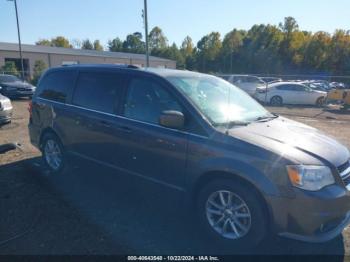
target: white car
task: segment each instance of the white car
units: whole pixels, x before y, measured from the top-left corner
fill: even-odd
[[[12,114],[13,107],[12,106],[10,99],[0,94],[0,125],[11,122]],[[1,86],[0,88],[1,90]]]
[[[272,105],[277,106],[285,104],[295,104],[312,105],[316,105],[321,106],[324,102],[327,95],[327,92],[312,89],[304,85],[299,83],[287,82],[280,82],[271,84],[266,88],[258,88],[253,96],[259,101],[269,103]]]
[[[246,75],[223,75],[219,77],[221,77],[227,81],[238,87],[247,93],[252,96],[255,94],[257,88],[265,87],[266,83],[258,77],[254,76]]]

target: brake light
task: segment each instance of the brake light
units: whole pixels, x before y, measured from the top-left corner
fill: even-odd
[[[30,117],[32,116],[32,110],[33,104],[32,106],[32,101],[29,101],[28,105],[28,109]]]

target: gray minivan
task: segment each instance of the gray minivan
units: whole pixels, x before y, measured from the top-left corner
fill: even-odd
[[[100,65],[75,65],[48,70],[41,79],[32,101],[29,127],[31,142],[42,151],[43,160],[52,174],[67,173],[68,157],[74,156],[112,168],[122,174],[134,175],[183,194],[190,209],[196,212],[196,218],[206,234],[220,243],[235,246],[255,246],[269,233],[303,241],[318,242],[327,241],[339,235],[350,220],[350,155],[348,149],[323,133],[306,125],[270,113],[244,92],[222,79],[209,75],[185,71],[162,69],[141,69],[130,66]]]

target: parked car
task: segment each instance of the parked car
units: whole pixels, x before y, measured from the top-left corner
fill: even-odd
[[[271,83],[278,82],[282,82],[282,79],[277,77],[260,77],[260,79],[264,81],[264,82],[269,84]]]
[[[331,82],[330,84],[331,88],[336,89],[347,89],[347,88],[346,84],[339,82]]]
[[[11,98],[26,97],[31,97],[33,94],[35,90],[35,86],[32,85],[26,82],[21,80],[17,77],[12,75],[0,74],[0,85],[2,88],[0,92],[4,95]]]
[[[303,241],[318,242],[326,241],[338,236],[350,221],[350,154],[347,148],[315,129],[300,123],[270,113],[243,91],[223,80],[214,76],[186,71],[163,69],[137,69],[126,66],[92,65],[78,65],[49,69],[43,76],[31,102],[29,128],[31,142],[42,151],[43,161],[52,175],[62,175],[69,165],[68,158],[75,156],[116,170],[121,174],[133,175],[150,181],[182,194],[188,207],[196,213],[196,219],[205,234],[214,239],[213,243],[220,245],[249,247],[259,243],[270,232],[286,237]]]
[[[278,106],[285,104],[291,104],[316,105],[321,106],[325,101],[326,95],[327,97],[327,92],[322,91],[314,90],[300,83],[286,82],[279,82],[277,83],[269,84],[268,88],[262,88],[257,90],[254,96],[258,101],[270,103],[271,105]]]
[[[320,83],[315,82],[311,81],[304,81],[306,82],[302,82],[300,83],[308,87],[313,90],[328,92],[330,89],[326,86]]]
[[[13,108],[10,99],[0,94],[0,124],[8,123],[11,122],[12,112]]]
[[[266,86],[266,83],[258,77],[249,75],[222,75],[220,77],[231,83],[235,85],[252,96],[255,94],[256,89],[262,87]]]

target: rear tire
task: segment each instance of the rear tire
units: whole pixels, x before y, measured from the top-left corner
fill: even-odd
[[[323,106],[325,102],[325,98],[323,97],[319,97],[316,101],[316,106],[321,107]]]
[[[213,241],[226,249],[238,248],[249,249],[258,245],[266,236],[268,232],[268,220],[263,208],[265,206],[253,189],[245,184],[232,180],[224,179],[211,182],[204,187],[199,193],[197,201],[197,211],[200,224],[203,230]],[[222,201],[226,202],[226,206]]]
[[[43,137],[41,145],[42,154],[42,158],[46,168],[48,169],[51,174],[63,174],[67,166],[67,159],[66,155],[65,150],[59,138],[55,134],[51,133],[46,133]]]
[[[282,97],[278,96],[273,96],[270,100],[270,104],[273,106],[279,106],[283,105],[283,101]]]

